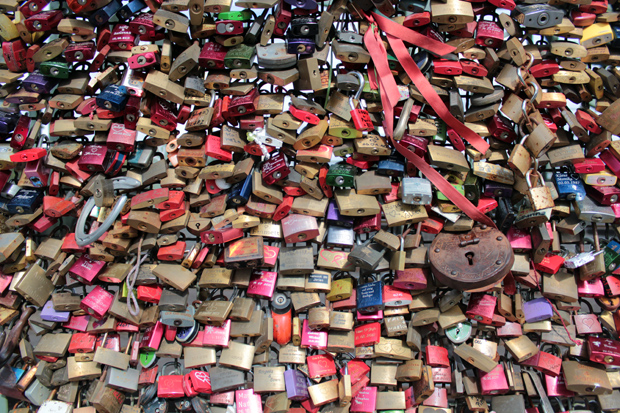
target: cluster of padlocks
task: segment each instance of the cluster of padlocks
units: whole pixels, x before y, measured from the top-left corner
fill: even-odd
[[[613,0],[0,0],[0,378],[0,413],[167,413],[308,413],[620,412],[620,183],[620,6]]]

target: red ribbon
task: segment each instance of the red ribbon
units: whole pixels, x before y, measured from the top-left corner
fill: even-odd
[[[387,53],[381,40],[372,25],[365,35],[364,40],[377,72],[376,80],[379,86],[382,103],[385,116],[384,127],[394,146],[403,156],[411,162],[452,202],[468,216],[477,221],[492,227],[496,227],[493,221],[487,216],[476,208],[466,197],[461,194],[437,171],[433,168],[423,159],[398,142],[393,140],[394,114],[394,108],[398,102],[400,94],[391,71],[387,62]],[[485,153],[489,146],[483,139],[453,117],[415,63],[401,40],[388,33],[388,40],[396,56],[418,89],[440,117],[458,133],[462,135],[480,152]],[[374,17],[382,29],[394,29],[393,25],[397,26],[398,34],[409,42],[434,53],[443,54],[451,52],[455,48],[429,38],[395,23],[388,19],[373,13]],[[373,19],[369,18],[370,23],[374,23]]]
[[[405,27],[387,18],[375,13],[371,13],[380,29],[387,34],[391,34],[401,39],[406,42],[429,51],[434,54],[441,56],[455,52],[456,48],[440,41],[436,40]]]

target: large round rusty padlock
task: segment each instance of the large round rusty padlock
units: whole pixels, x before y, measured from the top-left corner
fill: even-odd
[[[509,272],[514,262],[514,255],[510,244],[505,235],[495,228],[484,226],[474,228],[470,231],[465,233],[449,233],[443,232],[437,235],[433,241],[429,253],[429,257],[432,270],[438,281],[449,287],[464,291],[481,291],[486,290],[502,280]]]

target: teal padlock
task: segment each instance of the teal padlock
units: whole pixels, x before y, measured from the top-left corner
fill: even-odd
[[[456,344],[464,343],[466,341],[471,337],[472,331],[472,327],[471,323],[467,322],[463,322],[455,325],[445,330],[445,334],[450,341]]]

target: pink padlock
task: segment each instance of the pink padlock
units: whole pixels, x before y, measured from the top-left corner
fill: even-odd
[[[92,259],[88,254],[84,254],[77,260],[69,270],[69,274],[74,278],[83,283],[87,285],[92,285],[93,281],[106,265],[106,262]]]
[[[370,412],[374,412],[376,407],[377,387],[370,386],[366,386],[360,390],[358,394],[351,400],[350,412],[357,412],[361,413]]]
[[[217,346],[227,348],[228,346],[230,336],[231,320],[227,319],[221,326],[206,325],[203,335],[202,342],[202,346],[209,347]]]
[[[84,315],[78,316],[72,315],[69,321],[63,324],[63,327],[69,329],[81,332],[86,332],[89,323],[90,317],[89,315]]]
[[[140,343],[140,348],[149,351],[154,351],[158,350],[164,335],[164,325],[159,320],[155,325],[147,327],[145,331],[142,336]]]
[[[485,396],[490,395],[498,395],[507,393],[510,390],[508,384],[505,374],[504,369],[502,364],[498,364],[494,369],[487,373],[480,370],[479,371],[481,394]]]
[[[271,299],[274,292],[277,280],[277,272],[257,270],[252,273],[247,290],[247,295],[253,297],[257,297]]]
[[[104,289],[100,286],[96,286],[80,303],[80,308],[98,320],[102,319],[106,315],[114,300],[114,294]]]
[[[241,390],[236,390],[235,393],[236,406],[237,408],[237,413],[263,413],[262,403],[260,394],[255,394],[253,389],[243,389]]]
[[[327,331],[316,330],[312,330],[309,328],[308,321],[304,318],[302,329],[301,348],[307,348],[321,350],[326,350],[327,347],[328,333]]]

